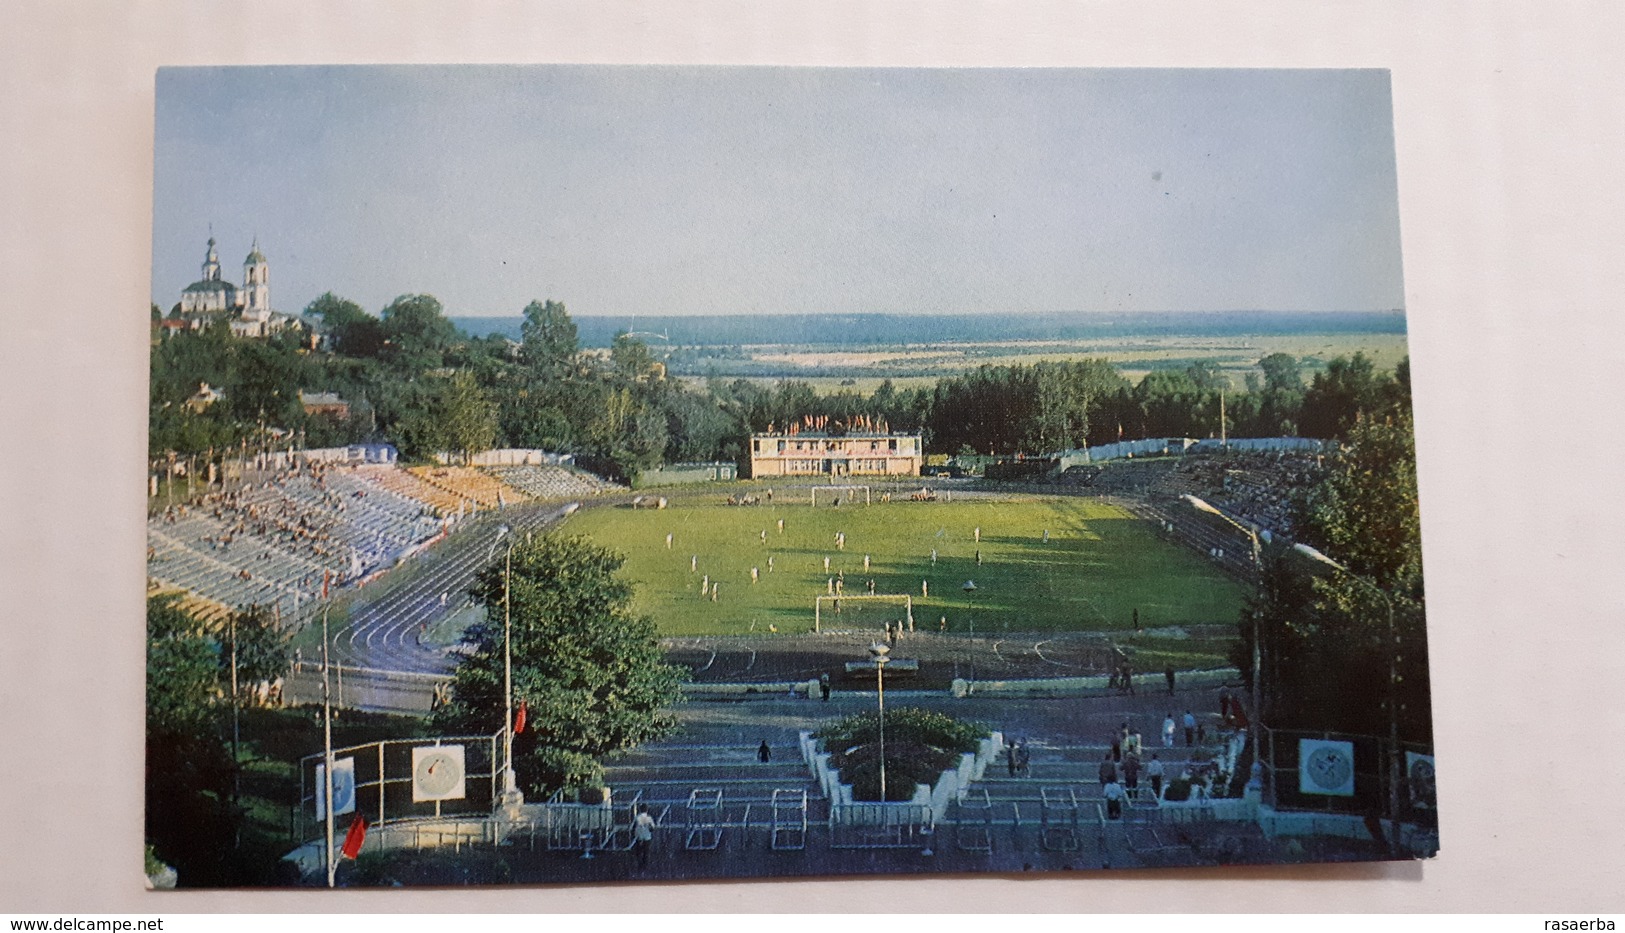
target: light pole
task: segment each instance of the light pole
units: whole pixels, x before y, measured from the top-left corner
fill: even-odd
[[[1262,654],[1258,614],[1256,606],[1250,613],[1252,624],[1252,643],[1251,714],[1249,718],[1249,740],[1252,745],[1255,765],[1259,762],[1262,753],[1259,733],[1262,714]],[[1255,572],[1255,586],[1261,595],[1263,587],[1263,579],[1259,538],[1255,529],[1238,521],[1211,504],[1193,495],[1186,494],[1181,497],[1187,504],[1200,511],[1214,515],[1241,531],[1249,537],[1251,545],[1251,558]]]
[[[880,788],[881,802],[886,802],[887,796],[885,733],[884,689],[883,669],[889,658],[889,646],[874,642],[868,650],[875,664],[877,673],[877,698],[879,718]]]
[[[1400,779],[1398,727],[1398,697],[1397,693],[1399,649],[1400,641],[1397,633],[1393,598],[1372,580],[1361,574],[1357,573],[1307,544],[1297,543],[1293,549],[1313,560],[1331,567],[1377,594],[1384,601],[1387,611],[1388,653],[1388,694],[1387,701],[1389,716],[1388,792],[1387,799],[1390,824],[1390,849],[1397,852],[1399,839],[1399,785]]]
[[[504,673],[505,697],[503,788],[500,801],[504,807],[513,807],[523,804],[523,796],[517,787],[516,774],[513,768],[513,703],[511,649],[511,563],[513,544],[510,539],[506,547],[503,584],[504,643]],[[487,557],[493,556],[496,544],[510,534],[511,528],[505,524],[500,526]]]
[[[974,663],[976,652],[974,641],[974,612],[973,607],[969,607],[968,625],[969,629],[969,680],[971,684],[975,683]],[[973,580],[967,580],[961,587],[966,596],[969,604],[978,588]]]
[[[331,695],[329,676],[329,632],[328,619],[331,602],[324,605],[322,615],[322,675],[323,697],[325,811],[325,862],[327,886],[331,888],[335,887],[337,861],[334,856],[334,762],[331,724],[332,720]]]

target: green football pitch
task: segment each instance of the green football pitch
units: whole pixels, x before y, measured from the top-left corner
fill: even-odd
[[[733,507],[719,493],[676,498],[663,510],[605,507],[582,510],[564,523],[564,533],[582,534],[627,556],[624,572],[636,583],[636,610],[653,618],[664,636],[805,632],[813,629],[815,596],[829,596],[832,578],[841,578],[844,595],[865,595],[872,579],[875,593],[910,595],[916,627],[954,632],[1131,631],[1136,610],[1142,627],[1235,622],[1245,590],[1189,551],[1162,540],[1152,524],[1108,503],[1074,498],[962,499],[924,503],[908,501],[813,508],[806,501]],[[827,600],[823,607],[823,629],[877,629],[903,616],[904,606],[876,601],[844,600],[839,615]]]

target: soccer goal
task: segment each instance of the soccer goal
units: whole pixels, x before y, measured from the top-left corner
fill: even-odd
[[[858,594],[854,595],[821,595],[815,597],[814,632],[821,632],[822,621],[826,614],[832,613],[840,616],[844,622],[855,626],[867,623],[872,627],[879,628],[874,622],[882,621],[882,615],[864,611],[867,604],[878,603],[904,606],[904,621],[909,631],[913,631],[912,596],[905,594]],[[883,614],[885,623],[893,620],[891,614]]]
[[[837,504],[843,501],[855,502],[860,492],[865,506],[871,505],[869,485],[847,485],[843,486],[812,486],[812,506],[817,508],[821,491],[826,502]]]

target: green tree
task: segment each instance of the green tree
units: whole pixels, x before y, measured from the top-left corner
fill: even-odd
[[[382,311],[382,330],[386,339],[385,358],[402,371],[416,374],[443,365],[446,351],[458,338],[455,326],[445,317],[440,302],[431,295],[402,295]]]
[[[614,336],[611,348],[611,360],[617,374],[625,381],[634,382],[648,378],[655,368],[656,360],[645,343],[623,332]]]
[[[1339,570],[1285,549],[1268,562],[1263,599],[1257,604],[1265,640],[1265,681],[1273,699],[1265,711],[1272,725],[1384,735],[1388,730],[1389,665],[1400,674],[1395,689],[1401,738],[1423,741],[1432,739],[1413,426],[1407,411],[1388,418],[1358,422],[1330,465],[1327,477],[1309,496],[1297,525],[1303,540],[1347,569]]]
[[[563,303],[549,300],[543,302],[532,301],[524,310],[524,322],[522,326],[522,357],[528,365],[549,372],[557,372],[571,362],[579,350],[577,327],[568,314]]]
[[[1305,436],[1324,438],[1343,438],[1363,416],[1373,414],[1382,409],[1387,380],[1376,372],[1373,361],[1358,351],[1351,358],[1337,357],[1328,364],[1325,371],[1316,374],[1304,396],[1302,410],[1302,430]]]
[[[440,390],[436,409],[437,417],[450,452],[457,454],[466,462],[469,455],[490,449],[495,441],[497,429],[497,411],[469,372],[459,370],[447,378]]]
[[[161,860],[177,868],[182,884],[230,883],[222,856],[231,851],[231,840],[242,815],[228,807],[233,767],[220,736],[220,710],[216,703],[219,686],[219,648],[200,621],[181,608],[178,597],[169,595],[150,597],[147,606],[147,650],[145,787],[146,791],[145,836]]]
[[[234,639],[239,690],[245,692],[261,681],[273,680],[288,669],[289,635],[279,624],[270,607],[256,605],[242,608],[233,613],[222,636],[224,640],[218,649],[218,678],[222,689],[228,688],[231,680],[232,644]]]
[[[1278,352],[1263,357],[1258,364],[1264,375],[1264,389],[1302,392],[1303,387],[1301,373],[1297,359],[1289,354]]]
[[[587,760],[664,735],[673,725],[668,709],[679,700],[680,669],[664,663],[653,621],[631,611],[632,587],[619,573],[625,558],[582,537],[542,535],[529,542],[513,541],[508,599],[511,615],[514,698],[527,704],[529,726],[515,741],[515,767],[527,796],[543,795],[591,776]],[[483,734],[504,728],[504,559],[500,559],[480,575],[470,593],[486,607],[486,618],[469,630],[473,651],[457,670],[450,703],[435,714],[442,727]]]
[[[351,357],[377,357],[383,348],[385,339],[384,327],[378,319],[368,314],[356,303],[327,292],[306,305],[305,315],[319,318],[328,334],[333,349]]]

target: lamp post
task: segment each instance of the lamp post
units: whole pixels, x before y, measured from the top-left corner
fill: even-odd
[[[1256,609],[1250,613],[1252,621],[1252,656],[1251,713],[1249,717],[1249,740],[1252,744],[1255,766],[1261,754],[1259,730],[1262,716],[1262,653],[1258,615]],[[1251,558],[1255,572],[1255,586],[1261,594],[1263,582],[1259,537],[1255,529],[1238,521],[1211,504],[1193,495],[1186,494],[1181,496],[1191,507],[1216,516],[1247,535],[1251,544]]]
[[[337,861],[334,856],[334,762],[331,725],[332,721],[331,696],[329,677],[329,631],[328,620],[331,603],[323,605],[322,620],[322,665],[324,752],[325,811],[324,818],[325,847],[324,851],[327,886],[331,888],[335,887]]]
[[[1399,849],[1399,786],[1400,780],[1398,726],[1398,705],[1397,686],[1398,682],[1399,638],[1397,634],[1394,603],[1392,597],[1372,580],[1358,573],[1307,544],[1294,544],[1294,550],[1313,560],[1333,568],[1372,591],[1382,599],[1387,610],[1388,656],[1388,694],[1387,701],[1389,716],[1388,787],[1387,803],[1391,830],[1389,843],[1392,851]]]
[[[889,646],[876,642],[869,647],[869,652],[875,664],[877,673],[877,698],[879,719],[880,785],[880,797],[883,804],[887,799],[887,789],[885,731],[884,688],[883,669],[889,658]]]
[[[972,607],[968,618],[969,631],[969,681],[974,685],[975,679],[974,663],[976,651],[974,641],[974,612]],[[973,580],[967,580],[962,587],[969,603],[976,592],[977,587]]]
[[[504,668],[505,700],[503,785],[500,801],[504,807],[514,807],[523,804],[523,796],[517,787],[516,774],[513,768],[513,703],[511,649],[511,563],[513,544],[511,539],[506,546],[503,587],[504,645]],[[500,526],[487,557],[494,556],[495,545],[510,534],[511,528],[505,524]]]

